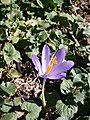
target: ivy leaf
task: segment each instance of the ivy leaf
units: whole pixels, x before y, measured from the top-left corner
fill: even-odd
[[[73,75],[74,77],[77,73],[78,74],[83,72],[78,68],[73,68],[72,67],[71,72]]]
[[[2,3],[7,5],[11,4],[11,0],[1,0]]]
[[[22,110],[25,110],[29,112],[26,116],[26,120],[33,120],[39,117],[39,114],[41,110],[41,107],[38,106],[34,103],[27,102],[23,102],[23,103],[21,107]]]
[[[19,51],[15,51],[14,58],[14,60],[18,62],[21,58],[20,53]]]
[[[63,116],[59,117],[56,119],[54,120],[68,120],[70,119],[66,118],[66,116]]]
[[[90,55],[88,55],[88,59],[90,62]]]
[[[4,102],[4,99],[1,95],[0,98],[0,105],[1,107]]]
[[[38,4],[41,8],[44,8],[42,2],[40,0],[36,0]]]
[[[37,106],[35,103],[30,103],[30,102],[23,102],[22,106],[21,107],[22,110],[25,110],[29,112],[31,112],[34,111],[35,113],[36,111],[41,110],[41,107]],[[35,111],[34,111],[35,110]]]
[[[63,12],[59,15],[62,17],[63,17],[67,18],[69,21],[73,22],[74,20],[74,19],[70,14]],[[67,23],[68,25],[68,20]]]
[[[16,50],[15,50],[14,46],[10,43],[6,43],[3,49],[4,60],[5,60],[7,64],[11,64],[9,63],[13,61],[13,60],[18,61],[20,59],[21,59],[20,53]]]
[[[11,108],[12,108],[13,104],[13,102],[11,101],[7,102],[6,102],[2,105],[2,109],[1,107],[0,110],[1,110],[6,113],[8,113]]]
[[[34,48],[31,47],[30,49],[33,51],[29,52],[31,51],[26,51],[25,53],[31,60],[32,53],[37,55],[39,52],[39,45],[38,47],[34,46]]]
[[[64,79],[61,84],[60,89],[63,94],[67,94],[67,93],[71,92],[71,87],[72,89],[73,84],[71,80],[68,80]]]
[[[79,15],[78,14],[76,20],[79,22],[83,22],[83,18]]]
[[[16,88],[14,84],[10,82],[5,82],[7,83],[3,82],[2,82],[1,86],[0,86],[2,90],[9,94],[11,96],[13,96],[15,92]]]
[[[14,11],[13,11],[9,13],[7,13],[7,15],[8,19],[13,20],[14,16],[16,15]]]
[[[47,12],[46,11],[45,15],[47,18],[48,19],[52,19],[58,14],[54,11],[50,12],[49,13]]]
[[[62,0],[53,0],[53,2],[61,6],[63,6],[61,5],[65,2]]]
[[[56,119],[54,120],[66,120],[65,116],[61,116],[63,117],[59,117]]]
[[[21,75],[16,69],[12,68],[8,71],[7,75],[8,77],[13,78],[17,78],[21,76]]]
[[[50,25],[48,21],[42,20],[38,18],[38,23],[39,27],[38,25],[37,30],[44,30],[49,27],[50,27]]]
[[[88,82],[90,88],[90,72],[88,75]]]
[[[76,75],[73,79],[74,84],[75,83],[79,82],[83,83],[82,79],[82,75],[80,74],[76,74]]]
[[[16,113],[12,112],[13,113],[9,113],[5,115],[0,119],[3,120],[8,120],[6,119],[11,120],[17,120],[17,116]]]
[[[15,44],[19,41],[19,37],[15,36],[13,36],[12,39],[12,43]]]
[[[87,28],[83,31],[83,35],[84,34],[88,36],[90,36],[90,26],[86,27]]]
[[[75,99],[74,100],[76,103],[81,102],[83,104],[84,104],[84,100],[86,95],[86,92],[84,90],[81,92],[77,90],[76,90],[74,94]]]
[[[11,44],[7,43],[7,45],[6,43],[3,49],[3,52],[4,58],[7,63],[10,63],[13,59],[13,55],[15,54],[15,50],[14,46],[10,43]]]
[[[64,36],[60,30],[56,29],[55,34],[56,34],[58,38],[62,39]]]
[[[32,113],[28,113],[26,116],[26,120],[34,120],[38,118],[39,116],[38,112],[37,114],[33,112]]]
[[[62,119],[65,120],[70,120],[74,115],[77,111],[78,109],[76,106],[72,105],[67,106],[60,100],[58,100],[56,105],[56,109],[58,113],[61,117],[59,118],[62,118],[59,120],[63,120]]]
[[[85,83],[87,79],[88,75],[85,73],[79,73],[81,74],[76,74],[74,78],[73,77],[73,82],[76,83]]]
[[[41,31],[39,34],[38,38],[37,38],[40,42],[44,42],[48,37],[48,35],[45,31]]]
[[[12,36],[11,37],[12,43],[15,44],[18,42],[21,36],[24,36],[24,32],[19,29],[16,29],[16,30]]]
[[[22,101],[21,103],[21,97],[15,97],[13,101],[15,106],[21,105]]]

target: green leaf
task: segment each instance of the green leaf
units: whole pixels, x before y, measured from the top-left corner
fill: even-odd
[[[14,18],[15,14],[15,12],[13,11],[9,13],[7,13],[7,15],[8,19],[12,20]]]
[[[31,19],[27,21],[26,24],[27,25],[31,26],[35,26],[38,25],[38,21],[34,19]],[[30,32],[31,31],[28,31],[29,33],[28,33],[30,37]]]
[[[86,27],[87,28],[83,31],[83,35],[84,34],[88,36],[90,36],[90,26]]]
[[[26,116],[26,120],[34,120],[38,118],[39,116],[39,114],[37,113],[31,112],[33,113],[28,113]]]
[[[11,0],[1,0],[2,3],[7,5],[11,4]]]
[[[13,59],[13,55],[15,54],[15,50],[14,46],[10,43],[9,43],[5,44],[5,45],[3,49],[4,58],[7,63],[10,63]]]
[[[76,75],[73,79],[74,84],[75,83],[79,82],[83,83],[82,76],[81,74],[76,74]]]
[[[56,119],[54,120],[70,120],[65,117],[67,116],[62,116],[60,117],[59,117]]]
[[[13,59],[18,62],[21,58],[20,53],[19,51],[15,51],[14,58]]]
[[[80,83],[85,83],[87,79],[88,75],[85,73],[79,73],[81,74],[76,74],[74,78],[73,77],[73,82],[75,83],[82,82]]]
[[[42,30],[39,34],[37,40],[38,38],[39,42],[44,42],[48,37],[48,36],[47,32],[43,31]]]
[[[64,115],[63,117],[59,117],[54,120],[65,120]]]
[[[74,115],[77,111],[79,109],[77,107],[73,105],[67,106],[60,100],[59,99],[56,105],[56,109],[58,113],[61,117],[60,116],[61,119],[60,120],[61,120],[64,118],[63,120],[65,120],[70,120]]]
[[[1,86],[0,86],[2,90],[9,94],[11,96],[13,96],[15,92],[16,88],[14,84],[10,82],[5,82],[7,83],[3,82],[2,82]]]
[[[4,99],[1,95],[0,98],[0,105],[1,107],[4,102]]]
[[[90,73],[88,73],[88,82],[90,88]]]
[[[62,0],[53,0],[53,2],[61,6],[63,6],[61,5],[65,2]]]
[[[38,4],[42,9],[43,7],[43,5],[41,1],[40,0],[36,0]]]
[[[12,112],[13,113],[9,113],[5,115],[0,119],[2,120],[17,120],[17,116],[16,113]]]
[[[7,75],[8,77],[13,78],[17,78],[21,76],[21,75],[16,69],[12,68],[8,71]]]
[[[13,60],[18,61],[20,59],[21,59],[20,53],[16,50],[15,50],[14,46],[10,43],[6,43],[3,49],[4,60],[5,60],[7,64],[11,64],[9,63],[13,61]]]
[[[87,54],[90,55],[90,45],[87,45],[85,51],[85,53],[87,49]],[[90,62],[90,59],[89,60]]]
[[[11,101],[7,102],[6,102],[2,105],[2,109],[1,107],[0,110],[2,110],[4,112],[8,113],[11,108],[12,108],[13,104],[13,102]]]
[[[78,74],[83,72],[78,68],[73,68],[72,67],[71,72],[73,75],[74,77],[77,73]]]
[[[30,51],[27,52],[26,50],[25,54],[31,59],[32,54],[36,54],[36,56],[39,52],[39,47],[34,46],[34,48],[29,48],[33,51],[29,52]]]
[[[15,36],[14,36],[10,39],[12,39],[12,43],[15,44],[19,41],[19,37]]]
[[[64,17],[61,16],[59,19],[59,24],[65,27],[69,26],[69,22],[68,18]]]
[[[23,102],[22,107],[21,105],[22,110],[26,110],[26,111],[30,112],[35,110],[35,112],[38,111],[42,110],[40,109],[42,108],[38,106],[34,103],[28,102]]]
[[[79,22],[83,22],[83,18],[79,15],[78,14],[76,20]]]
[[[86,94],[87,93],[83,90],[81,93],[79,90],[76,90],[74,94],[75,99],[74,100],[76,103],[81,102],[83,105],[84,103],[84,101]]]
[[[73,84],[71,80],[69,80],[63,79],[63,80],[60,87],[61,91],[63,94],[67,94],[67,93],[71,92],[71,91]]]
[[[90,56],[89,54],[88,59],[90,62]]]
[[[56,34],[58,38],[62,39],[64,36],[60,30],[56,29],[55,34]]]
[[[45,15],[47,18],[48,19],[52,19],[58,14],[54,11],[50,12],[49,13],[47,12],[46,11]]]
[[[72,25],[72,31],[75,32],[77,31],[78,27],[79,26],[77,22],[74,22]]]
[[[25,110],[29,112],[26,116],[26,120],[33,120],[39,117],[39,114],[41,110],[41,107],[38,106],[34,103],[27,102],[23,102],[23,103],[21,107],[22,110]]]
[[[21,97],[15,97],[13,101],[15,106],[21,105],[22,101],[21,102]]]
[[[72,17],[73,16],[67,13],[63,12],[59,15],[62,17],[66,18],[70,21],[73,22],[74,20],[74,18]],[[65,21],[67,22],[69,21]],[[69,23],[67,23],[67,24],[68,24]]]
[[[50,27],[50,26],[49,22],[44,20],[38,19],[38,23],[39,27],[37,27],[37,30],[44,30],[49,27]]]

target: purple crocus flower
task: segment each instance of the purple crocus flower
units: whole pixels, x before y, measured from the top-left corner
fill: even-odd
[[[63,48],[60,49],[52,55],[51,60],[50,57],[50,50],[48,46],[46,45],[45,44],[42,51],[41,64],[38,57],[36,56],[38,55],[32,55],[32,60],[35,66],[36,70],[37,70],[40,77],[44,78],[42,88],[42,103],[44,108],[46,107],[46,103],[45,99],[44,92],[45,83],[47,78],[50,79],[59,79],[64,78],[66,77],[66,73],[65,72],[71,68],[72,66],[73,68],[74,62],[69,60],[67,62],[65,59],[65,54],[66,56],[65,49]]]
[[[66,73],[65,72],[70,69],[70,68],[74,66],[74,62],[69,60],[66,61],[65,58],[66,52],[65,54],[65,49],[63,48],[60,49],[52,55],[51,60],[50,57],[50,50],[48,46],[49,45],[44,45],[42,52],[41,63],[40,62],[38,57],[36,56],[38,55],[32,55],[32,60],[35,66],[35,67],[39,74],[39,76],[45,79],[59,79],[64,78],[66,77]]]

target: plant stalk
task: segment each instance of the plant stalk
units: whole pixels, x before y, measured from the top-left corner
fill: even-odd
[[[43,79],[42,92],[42,104],[44,109],[46,107],[46,103],[45,98],[44,91],[46,79]]]

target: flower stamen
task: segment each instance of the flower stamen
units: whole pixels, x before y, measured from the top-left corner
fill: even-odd
[[[57,57],[55,55],[52,59],[51,57],[51,62],[54,64],[58,64]]]
[[[57,57],[55,55],[52,59],[51,57],[51,62],[48,66],[46,71],[46,75],[48,75],[52,69],[54,64],[58,64]]]
[[[48,75],[50,72],[53,66],[52,64],[49,64],[46,71],[46,75]]]

